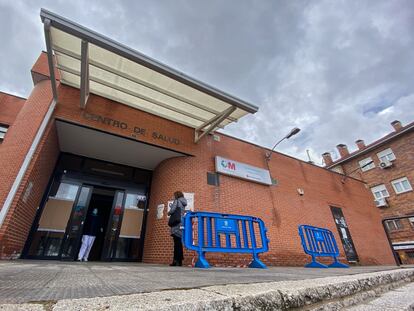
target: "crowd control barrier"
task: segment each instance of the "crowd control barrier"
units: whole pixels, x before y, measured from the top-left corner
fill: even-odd
[[[189,212],[184,217],[184,231],[183,235],[185,248],[198,252],[198,259],[195,266],[199,268],[207,268],[211,267],[205,257],[205,252],[238,253],[252,253],[253,259],[249,265],[250,268],[258,268],[267,269],[266,265],[259,259],[259,253],[267,252],[269,240],[266,235],[267,230],[263,221],[256,217],[215,213],[205,212]],[[260,236],[260,240],[256,239]]]
[[[338,261],[339,251],[335,238],[333,234],[330,230],[307,225],[300,225],[298,228],[300,237],[304,252],[312,257],[312,262],[305,265],[305,267],[312,268],[349,268],[349,266]],[[333,257],[334,261],[331,265],[325,265],[316,261],[316,257]]]

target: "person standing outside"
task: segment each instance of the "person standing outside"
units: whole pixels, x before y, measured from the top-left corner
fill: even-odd
[[[170,229],[174,244],[174,252],[173,261],[169,266],[182,266],[183,256],[182,233],[183,235],[182,228],[182,224],[181,220],[185,213],[185,208],[187,205],[187,201],[184,197],[183,193],[180,191],[176,191],[174,194],[174,200],[170,210],[167,215],[171,217],[170,218],[168,224],[172,228]]]

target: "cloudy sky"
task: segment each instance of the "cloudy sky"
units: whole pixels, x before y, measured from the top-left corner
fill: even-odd
[[[414,1],[378,1],[308,1],[242,0],[224,1],[220,0],[154,1],[76,1],[21,1],[0,0],[0,90],[27,97],[32,87],[30,69],[41,50],[45,50],[42,24],[39,17],[40,8],[43,7],[99,32],[209,84],[259,106],[259,112],[228,127],[225,132],[243,139],[271,147],[275,141],[287,134],[292,127],[298,126],[303,130],[295,137],[280,144],[277,150],[307,160],[306,149],[310,151],[313,161],[321,164],[321,152],[334,151],[336,144],[345,143],[353,150],[355,140],[362,138],[368,143],[392,130],[389,123],[397,118],[405,124],[414,120]]]

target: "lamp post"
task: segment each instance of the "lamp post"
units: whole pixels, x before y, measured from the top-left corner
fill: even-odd
[[[284,139],[288,139],[293,136],[300,132],[300,129],[296,127],[295,127],[284,137],[277,142],[275,144],[271,150],[271,151],[266,154],[266,161],[270,161],[272,154],[277,145],[283,141]]]

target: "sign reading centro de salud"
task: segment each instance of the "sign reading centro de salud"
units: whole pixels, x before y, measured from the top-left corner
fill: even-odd
[[[150,136],[154,140],[161,140],[167,143],[178,145],[180,145],[180,141],[178,138],[167,135],[153,130],[150,134],[147,129],[136,125],[129,125],[128,123],[118,120],[103,116],[87,112],[83,112],[82,115],[84,119],[108,125],[117,128],[124,130],[130,131],[130,136],[137,138],[141,136]]]
[[[246,164],[231,160],[218,156],[216,156],[215,159],[216,172],[231,176],[240,178],[268,185],[272,185],[270,174],[268,170],[263,169]]]

